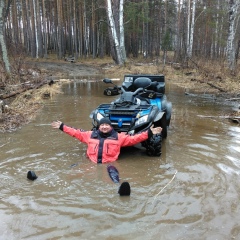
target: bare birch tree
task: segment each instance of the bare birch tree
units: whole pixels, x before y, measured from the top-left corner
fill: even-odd
[[[237,22],[238,21],[237,14],[239,6],[239,0],[229,0],[229,9],[228,7],[229,15],[229,26],[228,30],[227,49],[227,55],[228,65],[230,70],[234,71],[236,66],[235,61],[235,54],[236,50],[235,43],[235,38]]]
[[[126,56],[125,54],[125,50],[124,41],[122,41],[122,38],[124,37],[118,35],[117,32],[117,28],[120,29],[120,27],[116,25],[119,24],[120,24],[120,20],[121,22],[121,26],[120,35],[125,33],[124,32],[123,20],[121,20],[120,19],[118,23],[117,24],[114,18],[113,13],[113,8],[111,0],[106,0],[107,14],[109,23],[110,33],[110,38],[112,38],[112,43],[113,41],[114,46],[112,46],[112,51],[113,58],[117,64],[122,65],[125,61],[124,57],[122,56]],[[123,17],[123,6],[124,0],[121,0],[120,3],[119,9],[121,9],[121,12],[118,13],[114,12],[114,14],[118,15],[119,14],[119,18],[122,19]],[[121,49],[123,51],[124,49],[124,53],[121,53]],[[120,46],[120,39],[121,41],[122,46]]]
[[[42,5],[40,9],[40,5],[39,1],[41,0],[34,0],[36,1],[35,5],[36,13],[36,27],[37,35],[36,33],[37,38],[38,52],[38,56],[41,58],[43,58],[44,54],[43,56],[43,10]]]
[[[8,54],[6,46],[4,31],[5,18],[4,15],[5,1],[0,1],[0,44],[2,52],[2,56],[5,68],[5,69],[9,74],[10,72],[10,65],[8,57]]]
[[[190,0],[189,1],[189,27],[187,47],[187,56],[191,58],[192,57],[193,41],[194,33],[195,17],[196,4],[196,0],[193,0],[192,3],[192,10],[191,12],[191,7]],[[190,22],[190,15],[191,17],[191,25]]]
[[[120,0],[119,7],[119,19],[120,35],[120,45],[121,55],[123,62],[126,62],[126,53],[125,46],[124,29],[123,13],[124,11],[123,7],[124,5],[124,0]]]
[[[187,38],[186,36],[187,40],[186,38],[187,46],[187,54],[189,54],[189,45],[190,31],[190,25],[191,11],[191,0],[188,0],[188,4],[187,2],[188,5],[187,10],[188,8],[187,13],[188,11],[187,18]]]

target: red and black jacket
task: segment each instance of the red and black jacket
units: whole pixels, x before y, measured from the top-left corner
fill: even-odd
[[[76,138],[82,142],[88,144],[87,151],[87,155],[92,162],[99,163],[105,163],[112,162],[117,160],[120,153],[121,147],[132,146],[148,139],[148,131],[143,132],[132,136],[122,133],[118,133],[114,130],[107,134],[104,134],[98,130],[92,131],[85,131],[81,129],[75,129],[62,124],[60,127],[61,130],[71,136]]]

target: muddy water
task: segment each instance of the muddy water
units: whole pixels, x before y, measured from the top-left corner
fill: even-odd
[[[143,151],[129,148],[122,151],[119,161],[113,163],[119,170],[121,179],[130,182],[132,189],[131,197],[119,197],[117,193],[118,185],[112,183],[107,174],[106,165],[95,165],[88,160],[85,155],[86,146],[56,129],[51,129],[50,125],[51,121],[58,119],[71,126],[87,129],[91,128],[89,114],[99,103],[112,101],[115,97],[107,97],[102,94],[105,86],[101,83],[73,83],[64,85],[63,89],[64,93],[53,100],[49,100],[43,110],[34,122],[13,133],[0,134],[0,193],[0,239],[105,239],[123,240],[128,239],[161,239],[165,240],[188,239],[240,239],[240,127],[225,120],[213,118],[203,118],[199,115],[210,116],[222,115],[227,111],[227,107],[211,99],[193,98],[185,96],[182,90],[170,85],[168,87],[168,98],[173,104],[172,120],[168,138],[164,143],[162,157],[148,158]],[[33,182],[26,179],[28,170],[34,170],[39,178]]]

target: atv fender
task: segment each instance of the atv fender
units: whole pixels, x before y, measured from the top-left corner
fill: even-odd
[[[165,113],[166,112],[159,111],[155,118],[154,117],[154,122],[156,122],[160,120],[163,116]]]
[[[157,126],[161,126],[162,128],[162,132],[161,134],[162,138],[165,138],[163,139],[167,138],[167,124],[166,113],[164,112],[159,112],[155,118],[154,121],[155,123],[158,122]]]

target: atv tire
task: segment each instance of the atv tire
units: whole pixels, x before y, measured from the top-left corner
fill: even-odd
[[[152,156],[160,156],[161,154],[162,138],[160,134],[156,134],[154,135],[145,142],[144,146],[146,147],[146,151],[147,155]]]
[[[111,90],[109,89],[106,90],[106,95],[108,96],[112,96],[113,95]]]

